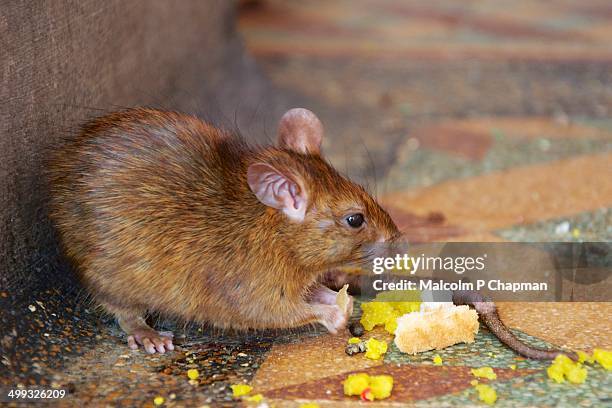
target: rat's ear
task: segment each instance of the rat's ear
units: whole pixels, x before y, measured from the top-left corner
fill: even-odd
[[[307,204],[307,192],[293,178],[279,171],[270,165],[261,162],[252,164],[248,167],[247,174],[247,180],[251,191],[255,194],[259,201],[268,206],[280,210],[288,216],[291,220],[299,222],[303,221],[305,216]]]
[[[279,147],[293,150],[300,153],[311,153],[316,154],[320,153],[320,148],[323,136],[323,127],[321,122],[315,114],[307,109],[299,108],[295,108],[286,112],[282,117],[278,126],[278,141]]]

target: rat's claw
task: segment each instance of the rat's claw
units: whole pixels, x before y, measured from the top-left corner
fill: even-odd
[[[138,345],[142,345],[147,353],[152,354],[157,352],[161,354],[165,353],[167,349],[169,351],[175,350],[172,342],[173,334],[170,332],[157,332],[153,330],[144,329],[142,330],[136,330],[135,332],[128,336],[127,341],[130,349],[137,349]]]
[[[163,342],[164,347],[165,346],[166,350],[170,351],[174,350],[173,339],[174,336],[172,332],[168,331],[161,331],[163,332],[159,332],[159,334]]]
[[[151,339],[151,340],[155,346],[156,351],[162,354],[165,353],[165,349],[163,340],[159,338],[155,338],[155,337]]]
[[[143,338],[142,340],[142,344],[144,347],[146,352],[150,354],[154,354],[155,352],[155,348],[153,344],[149,338]]]
[[[135,350],[138,348],[138,344],[137,344],[135,339],[133,335],[129,335],[127,339],[129,349]]]

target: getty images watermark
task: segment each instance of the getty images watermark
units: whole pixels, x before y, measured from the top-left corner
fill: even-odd
[[[484,271],[487,254],[477,257],[454,257],[426,256],[422,254],[418,257],[397,254],[393,257],[374,257],[372,272],[377,275],[387,272],[406,272],[414,276],[420,269],[427,270],[453,272],[458,275],[471,271]],[[458,290],[480,290],[485,287],[493,291],[509,291],[513,292],[524,291],[548,291],[548,282],[504,282],[498,279],[478,279],[473,283],[469,281],[450,281],[426,279],[420,279],[416,281],[402,279],[398,281],[386,282],[382,279],[375,279],[372,286],[376,291],[403,290],[451,291]]]
[[[374,298],[380,291],[434,291],[476,290],[496,300],[509,301],[612,301],[612,256],[610,243],[606,242],[591,243],[439,243],[409,246],[381,247],[373,248],[373,253],[382,255],[373,257],[369,269],[373,273],[363,276],[361,284],[363,295]]]

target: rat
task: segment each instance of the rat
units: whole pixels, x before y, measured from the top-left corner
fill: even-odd
[[[333,335],[345,327],[354,307],[352,297],[343,311],[336,302],[336,292],[321,284],[320,278],[326,271],[345,264],[362,262],[372,257],[372,243],[392,242],[401,236],[390,216],[363,187],[347,179],[332,167],[320,153],[324,129],[316,115],[307,109],[292,109],[285,113],[278,124],[277,146],[252,146],[236,133],[225,131],[190,115],[147,108],[132,108],[97,118],[84,125],[80,133],[53,153],[49,165],[50,215],[57,228],[65,254],[71,259],[85,287],[104,310],[115,316],[132,350],[141,346],[149,353],[163,353],[174,348],[172,332],[158,332],[144,321],[147,313],[155,312],[224,329],[280,329],[320,323]]]
[[[136,107],[97,118],[84,125],[81,133],[53,154],[49,166],[51,216],[59,232],[63,247],[95,301],[116,318],[132,350],[142,346],[149,354],[174,349],[172,332],[157,332],[144,321],[148,312],[156,312],[225,329],[254,329],[291,328],[320,322],[331,334],[344,328],[353,310],[352,296],[343,311],[336,302],[337,292],[327,287],[341,286],[348,280],[355,291],[363,281],[356,276],[333,272],[343,265],[365,263],[377,255],[376,250],[398,242],[402,235],[388,214],[365,189],[342,176],[320,154],[324,128],[314,113],[302,108],[288,110],[279,121],[277,146],[250,146],[242,137],[185,114]],[[455,291],[452,302],[474,306],[481,319],[502,342],[527,358],[552,359],[562,351],[537,349],[522,342],[500,321],[494,303],[475,292]]]

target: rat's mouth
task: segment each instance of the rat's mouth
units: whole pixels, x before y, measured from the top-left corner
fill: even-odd
[[[344,284],[349,284],[349,293],[352,295],[359,295],[362,287],[365,283],[364,279],[366,279],[368,275],[366,270],[362,267],[344,267],[341,269],[331,269],[324,273],[319,280],[320,284],[337,291],[341,289]]]

